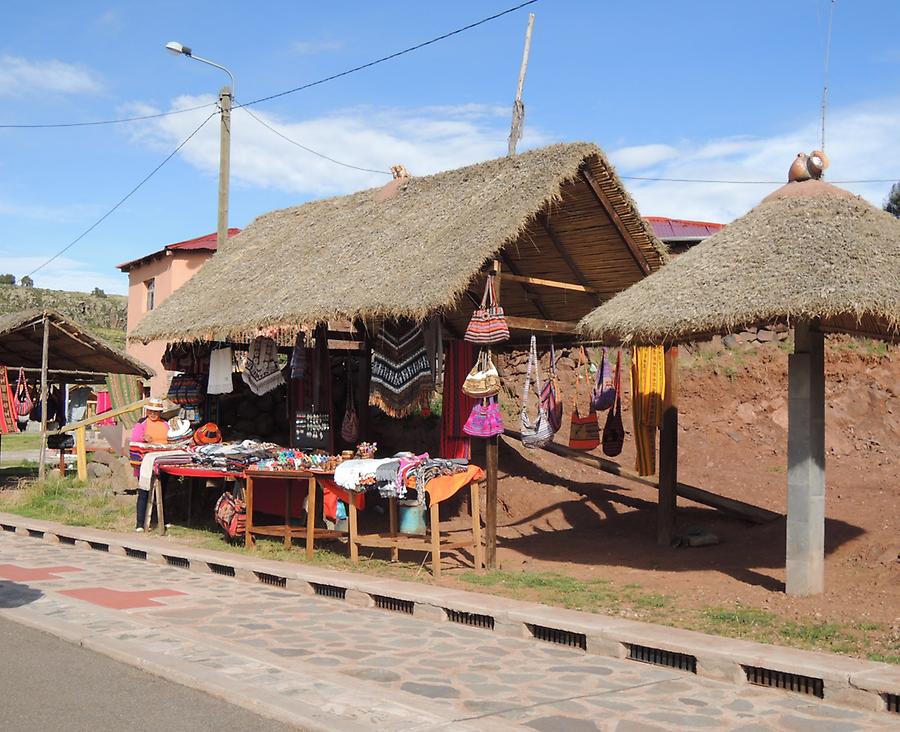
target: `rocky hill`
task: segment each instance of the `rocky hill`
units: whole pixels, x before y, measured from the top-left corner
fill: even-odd
[[[127,298],[119,295],[107,295],[55,290],[9,285],[0,285],[0,314],[36,308],[52,308],[88,327],[96,335],[119,347],[124,347],[127,318]]]

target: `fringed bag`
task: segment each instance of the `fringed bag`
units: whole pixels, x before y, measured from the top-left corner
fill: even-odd
[[[475,404],[463,428],[463,432],[474,437],[487,438],[503,434],[504,427],[497,397],[490,397]]]
[[[563,403],[558,397],[558,384],[556,368],[555,348],[551,339],[550,350],[550,367],[548,380],[544,385],[540,393],[540,402],[546,411],[548,416],[549,421],[554,433],[558,432],[562,425],[563,411]]]
[[[479,308],[475,310],[466,329],[464,340],[480,344],[489,344],[502,342],[510,339],[510,334],[503,310],[496,302],[493,283],[493,275],[487,275],[484,294]]]
[[[353,395],[352,384],[348,375],[347,402],[344,418],[342,422],[341,431],[341,438],[346,442],[355,446],[359,436],[359,422],[355,407]]]
[[[605,455],[612,457],[618,456],[623,448],[625,433],[622,417],[621,396],[621,352],[619,352],[615,372],[614,383],[616,396],[614,405],[608,413],[602,436],[602,450]]]
[[[591,405],[594,411],[604,411],[611,408],[615,403],[617,392],[614,384],[611,365],[608,356],[607,350],[604,346],[602,350],[601,363],[597,371],[594,385],[591,394]]]
[[[20,368],[18,376],[14,399],[14,408],[17,416],[21,421],[29,416],[34,406],[33,400],[31,396],[31,392],[25,376],[24,368]]]
[[[596,412],[591,401],[588,414],[583,416],[579,413],[577,401],[579,390],[578,385],[582,380],[587,381],[589,374],[584,348],[582,347],[579,353],[580,366],[582,373],[576,373],[575,386],[573,394],[573,411],[570,424],[569,448],[577,450],[589,451],[600,445],[600,431]]]
[[[477,361],[465,379],[461,390],[467,395],[474,398],[484,398],[494,396],[499,393],[501,386],[500,375],[491,359],[489,350],[482,350],[479,354]]]
[[[521,425],[522,443],[527,448],[535,448],[542,447],[552,441],[554,433],[547,412],[544,407],[539,405],[538,414],[533,423],[528,414],[528,399],[531,388],[532,372],[535,376],[536,392],[539,396],[542,390],[539,363],[537,359],[536,339],[533,334],[531,337],[530,350],[522,402]]]

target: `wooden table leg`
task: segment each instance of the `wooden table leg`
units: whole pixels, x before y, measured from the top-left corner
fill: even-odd
[[[316,492],[317,481],[313,475],[307,479],[308,485],[307,516],[306,555],[307,560],[312,560],[314,553],[314,539],[316,506]]]
[[[158,478],[155,485],[156,487],[156,501],[157,507],[158,529],[160,535],[165,536],[167,531],[165,519],[163,500],[163,482],[162,478]]]
[[[288,479],[285,484],[285,529],[284,544],[286,549],[290,550],[292,547],[292,539],[290,534],[291,528],[291,489],[294,482]]]
[[[432,503],[430,510],[431,527],[430,525],[432,551],[433,577],[439,578],[441,573],[440,537],[439,510],[439,503]]]
[[[358,563],[359,559],[359,547],[357,541],[358,532],[357,523],[358,519],[357,510],[355,503],[355,496],[351,493],[349,496],[348,508],[349,526],[349,546],[350,558],[353,563]]]
[[[193,494],[194,494],[193,488],[195,481],[192,477],[185,480],[188,495],[187,500],[187,523],[189,527],[192,522]]]
[[[389,523],[391,536],[394,540],[398,535],[398,498],[394,496],[389,498]],[[391,547],[391,562],[399,562],[399,548],[395,545]]]
[[[474,550],[475,567],[479,572],[484,566],[484,559],[481,533],[480,500],[480,486],[477,481],[473,481],[470,485],[470,496]]]
[[[143,519],[143,527],[145,531],[149,531],[153,507],[156,499],[156,495],[154,482],[159,480],[155,477],[151,479],[151,486],[148,491],[146,507]]]
[[[245,494],[246,517],[245,538],[245,547],[254,547],[254,541],[252,533],[253,505],[253,484],[254,482],[252,477],[247,477],[244,494]]]

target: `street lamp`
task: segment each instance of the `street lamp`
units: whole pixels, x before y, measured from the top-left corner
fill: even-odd
[[[230,163],[230,114],[234,97],[235,82],[233,74],[225,67],[207,59],[194,55],[191,48],[175,41],[166,42],[165,48],[176,55],[181,55],[217,68],[228,74],[231,84],[222,88],[219,97],[219,103],[221,110],[220,143],[220,158],[218,204],[217,249],[222,249],[227,239]]]

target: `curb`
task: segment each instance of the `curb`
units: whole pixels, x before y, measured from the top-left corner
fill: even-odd
[[[719,681],[778,689],[829,703],[871,711],[900,713],[900,667],[835,655],[774,646],[608,616],[553,607],[464,591],[289,563],[249,558],[224,552],[196,549],[149,538],[62,525],[0,512],[0,530],[89,550],[106,552],[198,572],[206,572],[363,607],[375,607],[435,623],[454,622],[495,634],[582,649],[585,653],[647,663]]]

